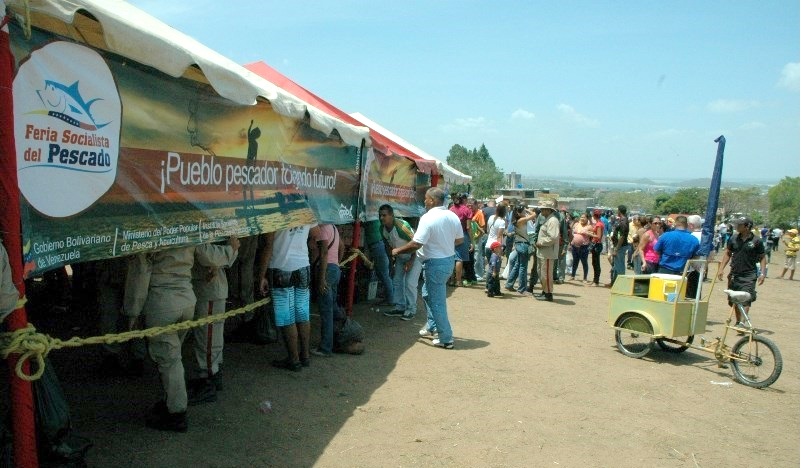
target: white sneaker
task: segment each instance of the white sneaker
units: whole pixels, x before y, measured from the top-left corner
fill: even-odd
[[[447,343],[442,342],[439,338],[436,338],[432,340],[432,345],[436,347],[440,347],[446,349],[453,349],[454,345],[453,342]]]
[[[428,330],[426,327],[423,328],[418,331],[420,337],[427,337],[425,338],[438,336],[438,333],[433,331]]]

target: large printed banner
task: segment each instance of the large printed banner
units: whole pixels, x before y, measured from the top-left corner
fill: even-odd
[[[378,208],[385,203],[393,207],[394,215],[400,217],[419,217],[425,213],[424,200],[426,191],[430,186],[430,175],[418,172],[415,163],[407,158],[394,155],[386,155],[368,148],[365,164],[362,186],[363,217],[365,221],[378,220]]]
[[[12,50],[18,63],[13,88],[19,186],[22,196],[22,224],[26,277],[66,264],[108,258],[171,247],[219,240],[231,235],[244,236],[287,228],[316,221],[340,224],[355,220],[361,150],[311,128],[308,123],[277,114],[267,102],[245,107],[221,98],[206,84],[186,79],[176,79],[142,65],[37,31],[26,41],[18,27],[11,27]]]

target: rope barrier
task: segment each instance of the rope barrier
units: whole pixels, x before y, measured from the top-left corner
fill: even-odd
[[[166,333],[182,331],[216,322],[225,320],[234,316],[249,312],[270,302],[270,298],[265,298],[240,308],[228,311],[222,314],[204,317],[200,319],[181,322],[165,326],[85,338],[75,337],[65,340],[54,338],[37,332],[35,327],[31,323],[24,328],[15,331],[0,334],[0,356],[6,360],[10,354],[20,354],[15,369],[16,374],[21,380],[31,381],[39,379],[44,371],[44,359],[53,349],[72,348],[87,345],[122,343],[134,339],[157,336]],[[23,369],[24,363],[32,359],[37,362],[37,371],[30,375],[24,374]],[[23,297],[20,301],[25,302]]]
[[[83,338],[75,337],[63,340],[37,332],[33,325],[29,324],[24,328],[11,332],[0,333],[0,357],[6,359],[13,354],[20,355],[15,368],[16,375],[22,380],[31,381],[39,379],[43,374],[45,365],[44,360],[52,350],[90,345],[122,343],[131,340],[151,337],[163,334],[182,331],[220,321],[251,311],[270,302],[270,298],[265,298],[240,308],[228,311],[223,314],[208,316],[195,320],[186,321],[165,326]],[[359,248],[351,248],[351,255],[338,265],[344,266],[360,257],[367,268],[373,269],[373,263]],[[29,375],[23,371],[24,364],[33,359],[36,363],[36,371]],[[18,299],[16,308],[21,308],[27,301],[26,296]]]
[[[351,255],[340,263],[339,266],[344,266],[353,261],[355,258],[360,257],[368,269],[373,269],[373,263],[362,251],[357,248],[351,248]]]

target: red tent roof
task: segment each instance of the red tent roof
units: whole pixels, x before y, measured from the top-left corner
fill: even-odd
[[[358,126],[365,125],[349,115],[295,82],[260,60],[243,66],[259,76],[319,109],[347,123]],[[413,160],[421,172],[431,174],[437,174],[436,162],[423,158],[368,126],[374,149],[385,154],[395,154]]]

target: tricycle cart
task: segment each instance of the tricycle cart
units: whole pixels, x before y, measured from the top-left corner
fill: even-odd
[[[626,275],[618,276],[611,290],[608,324],[614,328],[617,347],[625,355],[635,358],[641,358],[649,353],[655,343],[665,352],[680,353],[690,348],[706,351],[714,354],[721,367],[726,367],[730,362],[735,377],[740,383],[757,388],[767,387],[777,380],[782,370],[782,358],[777,346],[758,332],[751,324],[750,319],[741,304],[750,300],[750,293],[726,290],[732,304],[730,316],[726,322],[723,336],[710,341],[701,336],[700,345],[693,345],[695,336],[705,332],[709,299],[713,289],[717,275],[712,273],[712,266],[720,267],[719,262],[708,262],[704,260],[690,260],[682,275]],[[730,331],[743,335],[731,348],[724,342]],[[740,312],[744,324],[731,324],[736,311]],[[711,283],[703,283],[702,278],[707,267],[710,271]]]

